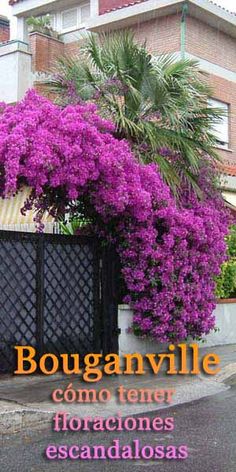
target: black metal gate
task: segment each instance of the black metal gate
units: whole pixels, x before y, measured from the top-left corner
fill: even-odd
[[[117,303],[115,291],[115,260],[113,252],[108,249],[100,256],[97,243],[94,239],[88,237],[56,235],[0,231],[0,372],[12,372],[15,367],[15,345],[32,345],[40,355],[45,352],[58,354],[63,353],[78,353],[82,355],[91,352],[117,352],[118,347],[117,334]]]

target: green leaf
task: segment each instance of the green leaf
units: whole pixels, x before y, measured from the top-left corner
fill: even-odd
[[[145,162],[157,162],[164,178],[174,193],[178,193],[183,177],[200,196],[198,177],[200,165],[207,155],[214,161],[220,160],[215,148],[217,143],[213,131],[214,125],[222,119],[222,110],[207,106],[207,100],[213,94],[204,74],[200,70],[197,62],[189,59],[179,60],[176,55],[164,55],[156,58],[148,52],[145,43],[140,45],[135,40],[133,34],[127,31],[121,33],[97,35],[93,34],[88,36],[83,47],[78,50],[78,57],[60,59],[58,66],[59,71],[47,85],[59,95],[62,103],[68,103],[68,92],[70,84],[73,84],[79,97],[84,100],[95,101],[102,115],[116,123],[116,137],[128,139],[134,152]],[[180,156],[178,162],[171,162],[158,152],[162,146],[169,148],[176,155]],[[145,152],[140,151],[140,147],[143,143],[147,144]]]

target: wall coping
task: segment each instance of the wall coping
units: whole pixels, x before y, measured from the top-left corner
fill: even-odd
[[[129,311],[133,309],[129,306],[131,305],[125,304],[119,304],[118,307],[119,310],[129,310]]]
[[[15,40],[6,42],[0,44],[0,56],[4,56],[10,54],[18,52],[26,54],[31,55],[31,52],[29,51],[28,44],[21,41]]]
[[[230,298],[228,299],[217,299],[217,304],[233,304],[235,303],[236,305],[236,298]]]
[[[29,37],[31,37],[35,35],[40,36],[41,36],[50,40],[52,40],[58,42],[62,44],[63,44],[65,43],[61,40],[52,36],[47,35],[43,33],[36,31],[34,32],[29,33]]]
[[[217,299],[217,304],[236,304],[236,298],[230,298],[228,299]],[[118,309],[124,311],[126,310],[129,311],[133,309],[127,304],[119,304],[118,307]]]

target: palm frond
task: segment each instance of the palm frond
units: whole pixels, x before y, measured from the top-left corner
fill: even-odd
[[[207,82],[205,75],[199,71],[199,66],[196,61],[187,59],[178,59],[176,55],[163,55],[159,57],[152,56],[147,50],[145,43],[140,45],[136,42],[132,33],[126,31],[118,34],[89,35],[82,49],[80,57],[60,59],[58,66],[58,71],[49,86],[61,96],[68,90],[69,84],[73,83],[79,97],[85,100],[96,101],[102,114],[114,121],[116,125],[116,137],[127,138],[135,150],[139,145],[145,142],[148,150],[142,157],[144,161],[149,162],[153,160],[157,162],[164,177],[175,193],[183,175],[192,187],[197,191],[197,178],[200,164],[206,154],[214,160],[219,159],[215,149],[216,143],[214,132],[214,127],[223,118],[222,110],[208,106],[207,101],[212,95],[212,91]],[[179,155],[180,159],[176,165],[168,161],[159,151],[162,147],[169,148],[175,155]]]

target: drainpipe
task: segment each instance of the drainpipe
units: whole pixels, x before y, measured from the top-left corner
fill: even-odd
[[[185,3],[182,8],[181,25],[181,58],[184,59],[185,59],[186,45],[186,19],[188,12],[188,7],[187,3]]]

